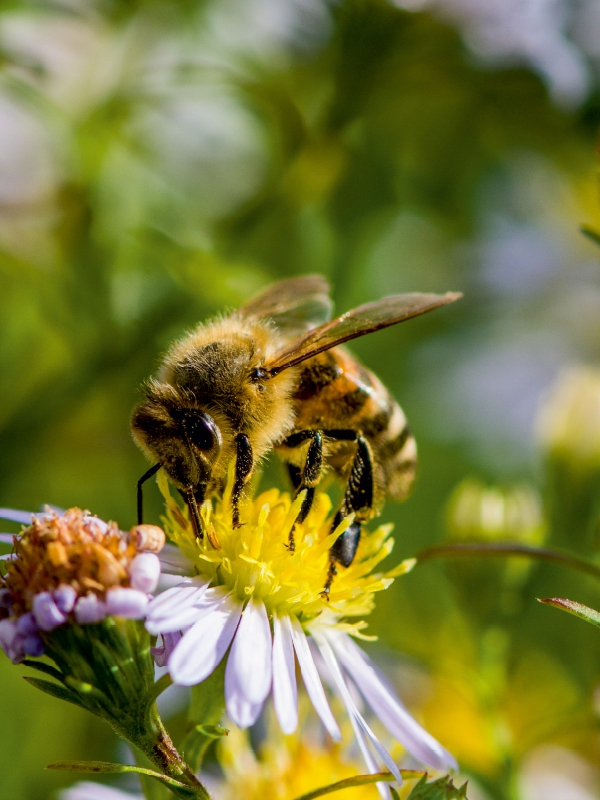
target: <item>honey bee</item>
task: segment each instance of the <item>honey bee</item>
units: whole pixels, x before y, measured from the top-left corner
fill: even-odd
[[[350,566],[359,544],[361,525],[378,513],[386,496],[399,501],[407,498],[417,470],[416,444],[399,405],[376,376],[340,345],[347,341],[406,320],[452,302],[462,296],[458,293],[393,295],[365,304],[332,320],[328,284],[322,276],[308,275],[279,281],[231,314],[202,324],[170,348],[156,376],[144,385],[145,399],[132,411],[131,426],[135,441],[155,464],[138,481],[138,523],[142,525],[142,484],[162,467],[187,502],[196,536],[204,535],[198,507],[213,493],[223,491],[229,465],[234,461],[234,479],[231,502],[234,527],[240,525],[239,504],[244,487],[258,462],[274,449],[286,464],[295,492],[306,492],[296,523],[305,519],[312,505],[315,489],[325,468],[331,469],[345,483],[345,492],[334,520],[334,526],[352,512],[355,520],[332,546],[326,592],[339,565]],[[288,547],[294,549],[293,529]]]

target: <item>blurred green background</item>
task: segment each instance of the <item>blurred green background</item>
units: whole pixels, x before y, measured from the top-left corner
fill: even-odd
[[[453,306],[355,342],[354,351],[396,392],[419,442],[421,465],[417,489],[406,505],[385,507],[384,519],[396,523],[396,560],[444,538],[546,541],[593,560],[600,555],[600,250],[578,228],[600,224],[595,146],[600,118],[600,7],[595,1],[353,0],[14,0],[0,5],[0,505],[35,510],[45,503],[86,508],[127,528],[134,522],[136,480],[148,466],[129,435],[128,420],[141,381],[151,373],[167,343],[204,317],[239,304],[267,282],[303,272],[321,272],[331,280],[339,312],[390,292],[462,290],[466,297]],[[600,608],[600,586],[592,579],[550,564],[473,560],[425,563],[381,596],[369,630],[381,638],[371,649],[397,683],[408,705],[459,759],[474,800],[583,800],[600,796],[600,634],[584,623],[534,602],[537,596],[567,596]],[[3,797],[18,800],[48,798],[72,776],[43,772],[44,765],[59,758],[116,758],[118,745],[97,721],[35,692],[20,679],[25,671],[0,658],[0,768]],[[158,520],[159,495],[153,485],[147,491],[149,514]]]

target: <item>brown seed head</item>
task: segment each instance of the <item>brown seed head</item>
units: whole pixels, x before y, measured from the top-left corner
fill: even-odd
[[[80,597],[91,590],[103,598],[106,590],[116,586],[129,586],[129,565],[138,552],[146,549],[158,553],[164,544],[165,536],[161,529],[151,525],[137,526],[127,535],[113,522],[106,523],[77,508],[71,508],[61,516],[53,513],[41,518],[34,518],[31,525],[25,529],[20,537],[15,537],[14,558],[6,562],[6,572],[2,586],[11,592],[14,612],[19,615],[30,610],[33,598],[37,593],[54,590],[64,584],[72,586]]]

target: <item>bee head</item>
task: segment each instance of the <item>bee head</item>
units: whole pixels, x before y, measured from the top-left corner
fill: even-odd
[[[135,408],[131,420],[132,433],[139,446],[152,458],[159,462],[176,485],[183,490],[192,487],[206,486],[210,481],[214,466],[220,457],[222,446],[222,434],[216,421],[207,411],[198,408],[164,384],[153,383],[148,386],[146,400]]]

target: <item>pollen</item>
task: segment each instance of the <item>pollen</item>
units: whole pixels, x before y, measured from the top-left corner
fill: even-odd
[[[72,508],[61,515],[51,512],[45,515],[33,518],[32,524],[23,530],[21,535],[15,537],[13,557],[6,562],[6,574],[2,582],[3,588],[9,591],[12,599],[12,614],[19,616],[32,610],[35,596],[67,586],[74,590],[74,597],[82,597],[90,592],[96,594],[100,600],[104,600],[108,589],[131,586],[129,570],[133,560],[146,546],[149,537],[153,536],[153,543],[165,536],[161,530],[139,532],[135,527],[129,535],[121,531],[114,522],[107,523],[77,508]]]
[[[325,612],[331,622],[355,635],[365,626],[365,622],[341,622],[342,618],[363,617],[373,609],[375,593],[387,588],[395,578],[412,568],[414,560],[405,561],[391,571],[377,573],[376,568],[393,550],[392,525],[382,525],[372,532],[363,530],[357,554],[350,568],[339,566],[328,596],[323,595],[330,563],[328,550],[354,519],[351,515],[333,530],[332,502],[325,492],[316,493],[311,511],[303,522],[295,524],[305,493],[293,499],[288,493],[272,488],[253,498],[248,496],[242,501],[240,510],[241,526],[233,528],[230,498],[231,476],[223,496],[206,501],[201,508],[203,527],[209,534],[200,539],[195,536],[187,510],[171,495],[167,479],[161,470],[157,482],[166,501],[166,511],[163,521],[166,534],[194,565],[197,574],[210,580],[212,587],[223,586],[244,603],[251,598],[263,600],[269,615],[296,616],[304,626]],[[287,543],[293,527],[295,550],[291,551]]]

